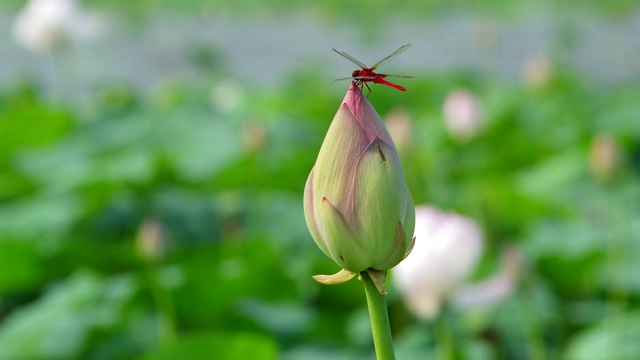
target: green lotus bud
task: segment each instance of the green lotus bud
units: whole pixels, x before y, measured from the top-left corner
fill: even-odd
[[[341,283],[364,271],[370,272],[376,280],[379,291],[384,292],[382,286],[386,272],[406,257],[411,250],[415,222],[414,205],[405,181],[400,162],[395,146],[381,119],[358,87],[352,83],[331,125],[320,150],[317,161],[308,178],[305,189],[304,206],[306,222],[313,238],[323,252],[344,269],[332,276],[320,275],[313,277],[320,282],[330,284]]]

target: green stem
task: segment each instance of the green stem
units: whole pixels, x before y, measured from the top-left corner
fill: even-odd
[[[520,304],[520,311],[522,312],[523,328],[526,344],[526,348],[528,359],[535,360],[543,360],[547,359],[542,330],[540,326],[534,301],[534,295],[528,285]]]
[[[454,359],[454,350],[452,334],[452,330],[449,323],[448,314],[442,313],[439,318],[435,320],[435,335],[437,342],[437,352],[439,360],[450,360]]]
[[[366,295],[372,331],[377,360],[395,360],[390,326],[385,297],[379,291],[371,278],[369,273],[365,271],[360,274],[363,281]]]
[[[164,316],[164,319],[160,318],[158,328],[158,337],[161,343],[166,343],[174,341],[176,337],[175,317],[171,295],[169,291],[158,281],[158,267],[151,265],[147,267],[149,281],[155,306],[158,313]]]

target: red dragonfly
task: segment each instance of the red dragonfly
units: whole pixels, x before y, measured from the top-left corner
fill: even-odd
[[[351,77],[336,79],[334,80],[351,80],[355,82],[357,86],[366,86],[371,91],[367,83],[368,82],[385,85],[401,91],[406,91],[406,88],[396,84],[383,80],[387,77],[408,78],[413,78],[412,76],[398,75],[381,74],[374,72],[377,68],[390,61],[410,47],[412,44],[408,44],[401,47],[383,59],[379,61],[371,67],[368,67],[364,64],[345,52],[333,49],[335,52],[349,60],[360,67],[360,70],[354,70]]]

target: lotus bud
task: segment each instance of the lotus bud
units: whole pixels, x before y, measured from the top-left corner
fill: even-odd
[[[264,151],[267,146],[267,130],[265,126],[261,122],[252,120],[243,125],[241,134],[242,138],[242,142],[246,151],[252,154],[258,154]]]
[[[329,284],[341,283],[364,271],[368,271],[381,293],[385,293],[383,286],[386,271],[401,262],[411,251],[415,218],[413,201],[406,185],[397,150],[381,119],[358,87],[352,83],[330,126],[319,153],[316,163],[307,180],[304,198],[304,211],[307,224],[314,241],[325,254],[336,262],[343,270],[333,275],[319,275],[314,277],[318,282]]]
[[[155,263],[161,260],[164,255],[166,245],[164,241],[163,230],[161,223],[154,219],[151,218],[144,220],[139,229],[136,238],[136,250],[141,259],[149,263]]]
[[[529,57],[525,60],[522,66],[522,78],[525,86],[535,89],[545,87],[549,82],[551,75],[551,64],[547,56],[540,54]]]
[[[592,175],[598,180],[603,181],[609,180],[614,174],[616,172],[619,160],[619,151],[617,142],[613,137],[607,134],[597,134],[592,140],[589,156],[589,164]]]

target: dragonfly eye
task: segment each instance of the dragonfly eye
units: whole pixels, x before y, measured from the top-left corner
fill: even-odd
[[[352,73],[352,77],[356,77],[360,76],[360,70],[354,70]]]

